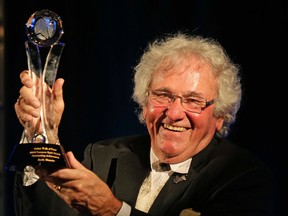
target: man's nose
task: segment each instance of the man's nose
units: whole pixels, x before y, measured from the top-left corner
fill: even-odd
[[[182,105],[182,99],[180,98],[175,98],[168,107],[166,113],[166,114],[171,120],[175,120],[184,118],[185,116],[185,111]]]

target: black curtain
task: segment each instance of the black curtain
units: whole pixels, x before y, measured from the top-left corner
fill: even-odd
[[[274,171],[279,189],[279,196],[277,196],[277,215],[281,215],[282,197],[282,191],[287,188],[281,167],[282,159],[284,155],[284,126],[280,126],[286,117],[284,101],[288,97],[282,93],[285,92],[284,77],[287,71],[285,50],[287,49],[287,4],[286,0],[268,1],[258,0],[254,1],[240,0],[235,1],[219,0],[143,0],[132,1],[126,0],[73,1],[69,0],[63,1],[56,0],[44,1],[28,0],[24,1],[6,0],[4,5],[5,27],[5,141],[6,161],[16,143],[18,144],[23,128],[19,123],[14,112],[14,104],[18,96],[20,87],[19,73],[28,67],[23,43],[27,40],[25,33],[25,25],[30,15],[36,11],[43,9],[49,9],[60,15],[63,21],[64,34],[61,40],[66,44],[60,62],[58,76],[65,79],[64,89],[65,111],[59,133],[60,141],[66,150],[72,150],[80,161],[82,157],[82,152],[88,143],[108,138],[146,132],[145,127],[138,122],[135,105],[131,98],[133,87],[133,69],[146,46],[148,42],[166,34],[182,31],[212,37],[218,40],[226,49],[233,61],[241,65],[243,89],[243,102],[238,117],[230,135],[230,139],[240,145],[251,150],[263,160]],[[13,216],[13,173],[6,172],[6,215]]]

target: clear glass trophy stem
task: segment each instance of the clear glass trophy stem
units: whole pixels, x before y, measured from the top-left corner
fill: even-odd
[[[42,69],[41,53],[38,46],[26,40],[25,44],[27,59],[29,73],[34,83],[33,91],[34,95],[38,98],[41,103],[40,117],[37,121],[36,127],[32,129],[30,125],[25,125],[22,138],[21,143],[45,143],[58,144],[59,142],[57,135],[56,128],[51,119],[53,119],[53,95],[49,94],[55,81],[60,60],[64,46],[64,43],[58,43],[50,47],[46,59],[44,69]]]

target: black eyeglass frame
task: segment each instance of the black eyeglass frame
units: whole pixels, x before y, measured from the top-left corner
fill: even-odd
[[[177,95],[173,93],[168,92],[159,90],[148,90],[148,96],[151,94],[157,97],[158,96],[160,96],[160,94],[165,94],[167,98],[168,99],[170,100],[169,103],[170,104],[166,106],[168,106],[174,102],[175,102],[176,99],[179,98],[181,103],[182,107],[189,112],[199,113],[200,115],[201,111],[206,109],[208,107],[216,102],[215,99],[212,99],[208,101],[205,98],[197,96],[193,96],[193,98],[197,99],[195,103],[200,105],[201,110],[200,111],[200,112],[194,112],[197,110],[190,110],[186,108],[185,109],[185,105],[183,106],[183,101],[185,103],[186,100],[186,103],[189,98],[186,98],[182,96]],[[200,103],[197,103],[198,102]],[[203,104],[200,104],[201,103]]]

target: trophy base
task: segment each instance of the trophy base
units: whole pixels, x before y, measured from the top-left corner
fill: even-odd
[[[14,148],[7,165],[6,165],[5,169],[10,171],[14,171],[22,169],[26,166],[34,166],[32,167],[40,166],[44,166],[49,169],[49,168],[54,169],[66,167],[69,167],[69,164],[66,158],[65,152],[63,146],[58,144],[35,143],[28,143],[26,144],[17,144]]]

